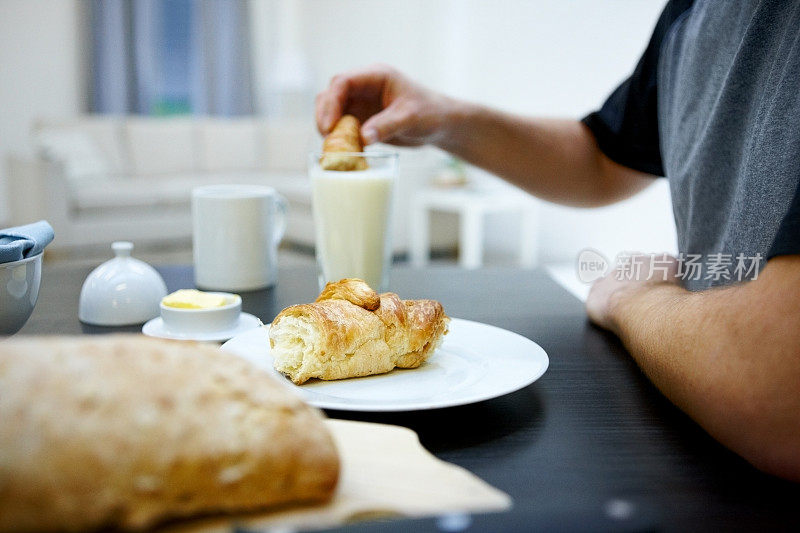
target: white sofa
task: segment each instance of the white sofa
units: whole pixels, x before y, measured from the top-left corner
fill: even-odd
[[[288,120],[276,121],[258,117],[227,119],[200,117],[161,118],[106,116],[86,116],[66,121],[39,121],[33,127],[34,161],[16,159],[11,162],[9,180],[12,222],[21,223],[40,218],[49,219],[57,235],[51,249],[108,243],[115,240],[142,242],[166,241],[189,238],[191,234],[190,190],[197,185],[228,183],[264,184],[274,187],[289,200],[289,216],[285,241],[313,247],[310,184],[305,171],[308,153],[319,147],[319,138],[310,121]],[[408,225],[406,220],[412,193],[443,165],[444,155],[436,149],[402,150],[395,208],[394,234],[395,252],[408,250]]]

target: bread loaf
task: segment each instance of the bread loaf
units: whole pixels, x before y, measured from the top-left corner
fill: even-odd
[[[337,481],[339,466],[337,453],[319,412],[301,402],[272,377],[243,360],[209,346],[123,335],[96,337],[51,337],[10,339],[0,344],[0,531],[83,530],[109,527],[128,529],[144,528],[162,520],[199,514],[252,510],[289,503],[325,500],[331,496]]]

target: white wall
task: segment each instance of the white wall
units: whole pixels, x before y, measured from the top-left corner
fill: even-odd
[[[515,112],[534,115],[580,117],[599,106],[614,87],[630,73],[647,42],[665,0],[296,0],[301,22],[300,38],[315,80],[314,92],[323,88],[333,74],[377,61],[394,65],[434,89]],[[541,233],[542,259],[548,261],[573,260],[578,250],[590,245],[612,256],[624,249],[672,250],[676,248],[667,185],[662,181],[640,196],[616,206],[595,210],[572,209],[541,203]],[[515,247],[517,236],[508,226],[513,221],[501,218],[490,223],[488,249],[503,252]],[[274,47],[276,31],[272,22],[257,16],[253,23],[255,39]],[[263,14],[278,6],[278,0],[252,0]],[[257,62],[256,78],[267,79],[269,65]]]
[[[6,194],[5,176],[7,156],[11,152],[27,155],[31,152],[30,131],[33,120],[40,117],[63,117],[74,116],[85,109],[84,61],[79,28],[83,24],[79,0],[1,0],[0,5],[0,96],[0,224],[7,222],[9,205],[5,202]]]

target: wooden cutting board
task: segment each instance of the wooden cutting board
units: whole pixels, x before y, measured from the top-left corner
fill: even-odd
[[[298,507],[254,515],[208,519],[173,525],[165,530],[176,532],[229,532],[233,526],[262,530],[273,528],[319,529],[336,526],[361,519],[390,516],[422,517],[458,512],[494,512],[508,509],[511,505],[510,497],[462,468],[437,459],[422,447],[415,432],[409,429],[397,426],[340,420],[326,420],[339,451],[342,464],[341,478],[335,496],[326,504]]]

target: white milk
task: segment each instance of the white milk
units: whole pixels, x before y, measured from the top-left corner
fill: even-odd
[[[324,281],[334,281],[344,278],[355,277],[363,279],[375,290],[385,289],[385,274],[388,267],[390,250],[389,239],[389,226],[394,172],[392,168],[379,168],[360,171],[326,171],[316,166],[311,168],[313,207],[315,226],[317,260]]]

